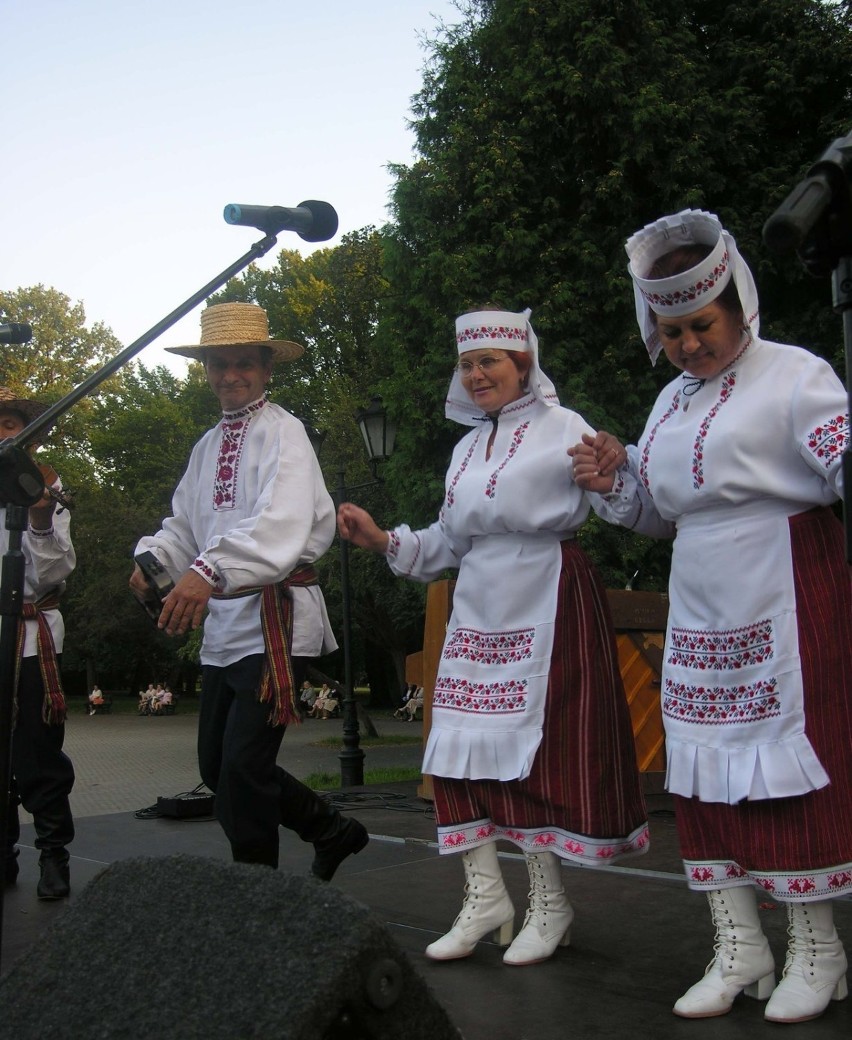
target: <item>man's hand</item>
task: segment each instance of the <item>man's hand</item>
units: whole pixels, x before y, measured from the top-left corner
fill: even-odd
[[[214,590],[208,582],[194,571],[188,570],[178,581],[163,603],[162,609],[157,623],[159,628],[171,636],[184,634],[188,629],[196,629],[201,623],[209,600]],[[131,578],[131,588],[135,587]]]

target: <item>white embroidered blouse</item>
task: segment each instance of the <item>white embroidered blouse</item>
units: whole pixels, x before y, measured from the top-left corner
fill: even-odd
[[[191,567],[224,594],[246,587],[278,583],[300,564],[314,563],[329,548],[335,532],[335,511],[315,455],[301,422],[281,407],[261,399],[234,413],[225,413],[219,423],[195,444],[186,471],[173,496],[173,516],[165,519],[160,533],[140,540],[136,552],[151,550],[174,581]],[[201,652],[202,663],[223,666],[264,651],[259,594],[231,600],[210,599]],[[294,602],[292,654],[314,657],[336,648],[319,586],[290,589]]]
[[[665,651],[662,699],[668,758],[667,787],[671,792],[713,803],[792,796],[824,786],[829,780],[806,736],[788,517],[836,501],[842,490],[841,457],[848,441],[847,394],[829,364],[803,349],[757,339],[726,370],[703,384],[684,375],[674,380],[659,394],[637,447],[628,449],[629,461],[609,496],[589,496],[596,511],[608,519],[653,536],[675,537],[670,582],[670,611]]]
[[[573,536],[588,514],[588,502],[573,481],[567,449],[592,429],[579,415],[562,407],[549,407],[528,395],[502,409],[497,422],[491,457],[486,459],[486,446],[494,426],[487,419],[457,444],[446,479],[445,499],[437,522],[417,532],[404,525],[391,532],[388,560],[394,573],[428,583],[450,568],[460,569],[433,699],[432,725],[424,757],[423,772],[444,777],[514,779],[528,776],[541,738],[561,560],[560,542]]]

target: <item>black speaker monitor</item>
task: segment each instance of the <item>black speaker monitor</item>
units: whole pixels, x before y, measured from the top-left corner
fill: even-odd
[[[260,867],[185,856],[138,858],[117,862],[92,881],[59,920],[0,982],[0,1039],[33,1040],[72,1038],[221,1040],[460,1040],[460,1035],[399,947],[367,907],[323,882]]]

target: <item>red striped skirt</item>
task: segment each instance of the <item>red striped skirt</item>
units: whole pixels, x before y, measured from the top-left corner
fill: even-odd
[[[647,816],[638,773],[632,727],[618,664],[614,632],[605,591],[595,569],[574,541],[562,543],[562,562],[542,740],[529,776],[522,781],[468,780],[434,777],[434,790],[440,852],[449,853],[503,837],[527,851],[551,851],[564,858],[589,865],[600,865],[646,851],[648,840]]]
[[[843,527],[829,509],[816,509],[790,518],[790,529],[799,644],[803,679],[806,734],[831,781],[827,787],[797,797],[726,804],[674,797],[680,843],[690,887],[702,890],[754,882],[781,900],[821,899],[852,892],[852,589],[846,564]]]

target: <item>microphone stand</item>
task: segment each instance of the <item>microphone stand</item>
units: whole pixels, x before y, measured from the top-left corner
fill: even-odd
[[[7,849],[11,767],[13,698],[16,668],[16,641],[24,603],[25,558],[22,549],[22,536],[28,525],[28,507],[38,502],[44,492],[44,480],[36,464],[24,450],[24,446],[37,440],[39,434],[154,340],[252,262],[267,253],[277,242],[276,234],[270,231],[245,254],[205,285],[63,398],[50,407],[19,434],[0,443],[0,503],[6,502],[6,526],[9,531],[9,544],[0,566],[0,833],[3,855]],[[3,900],[0,900],[0,945],[3,931]]]
[[[831,143],[803,180],[788,196],[763,226],[764,243],[779,254],[794,249],[809,273],[817,277],[832,274],[832,305],[835,312],[841,314],[844,334],[845,376],[847,395],[847,415],[852,417],[852,131],[844,138],[839,138]],[[852,446],[847,419],[847,441],[842,461],[846,561],[852,566]]]

